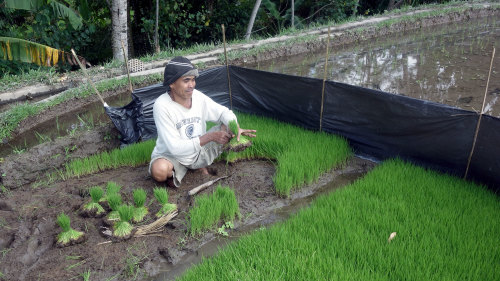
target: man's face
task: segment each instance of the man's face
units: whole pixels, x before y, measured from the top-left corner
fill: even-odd
[[[171,90],[174,95],[183,99],[187,99],[192,97],[192,94],[196,84],[195,77],[196,76],[185,76],[178,79],[173,83],[170,86]]]

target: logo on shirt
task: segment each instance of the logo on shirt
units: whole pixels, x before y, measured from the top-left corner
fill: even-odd
[[[185,133],[188,138],[191,139],[193,135],[194,130],[194,126],[195,125],[191,124],[187,126],[185,130]]]

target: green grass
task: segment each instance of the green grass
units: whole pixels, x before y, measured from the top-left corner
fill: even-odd
[[[147,195],[145,190],[141,188],[138,188],[133,191],[134,210],[133,221],[137,223],[143,221],[145,217],[148,213],[148,209],[144,206],[146,201]]]
[[[112,221],[118,220],[119,218],[118,208],[122,205],[122,198],[119,192],[115,193],[112,193],[108,195],[107,196],[107,201],[109,206],[111,210],[112,211],[108,213],[107,218]]]
[[[109,152],[105,152],[85,158],[72,161],[65,165],[66,175],[73,177],[79,177],[85,175],[91,174],[106,170],[127,166],[137,166],[149,163],[152,151],[155,145],[155,139],[138,143],[126,147],[122,149],[117,148]]]
[[[215,228],[220,221],[226,222],[230,222],[240,215],[239,206],[234,191],[228,187],[223,187],[219,184],[211,195],[203,194],[196,197],[194,207],[190,209],[188,217],[190,226],[189,231],[192,236],[198,235],[207,230]]]
[[[290,219],[267,229],[257,230],[233,243],[213,257],[190,269],[180,280],[199,280],[202,275],[204,280],[478,280],[498,280],[500,253],[500,221],[498,217],[500,210],[500,198],[482,187],[455,177],[426,170],[395,159],[382,164],[354,184],[316,199],[310,207],[300,211]],[[397,236],[388,244],[388,238],[391,232],[397,232]]]
[[[95,209],[96,210],[96,214],[100,214],[105,212],[104,208],[99,204],[99,202],[102,197],[104,192],[100,186],[94,186],[89,189],[90,197],[91,195],[91,200],[89,203],[85,204],[84,209],[90,211]]]
[[[57,237],[57,242],[62,244],[65,245],[70,242],[76,240],[82,236],[84,232],[77,231],[71,228],[70,223],[70,219],[66,214],[62,213],[57,217],[57,224],[62,228],[62,232],[59,233]]]
[[[114,224],[114,228],[113,235],[117,236],[118,237],[124,237],[130,234],[133,229],[133,227],[130,223],[131,220],[133,216],[134,208],[132,205],[122,205],[118,207],[118,211],[120,219],[119,221]]]
[[[178,207],[174,204],[168,203],[168,193],[166,189],[164,188],[155,188],[153,189],[154,197],[157,199],[161,206],[160,210],[156,213],[156,217],[161,217],[175,210]]]
[[[305,130],[293,125],[254,115],[242,114],[238,114],[238,121],[250,129],[257,129],[256,137],[252,139],[252,146],[243,151],[237,153],[233,152],[223,155],[228,161],[234,161],[242,159],[265,158],[275,160],[277,168],[276,173],[273,179],[277,193],[282,196],[288,196],[292,190],[313,182],[322,174],[336,167],[341,165],[352,155],[352,151],[345,139],[331,134]]]

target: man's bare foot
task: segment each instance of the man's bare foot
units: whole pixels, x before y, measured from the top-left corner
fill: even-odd
[[[197,171],[204,175],[209,175],[209,172],[207,168],[205,167],[203,168],[199,168]]]
[[[217,169],[210,167],[203,167],[205,168],[200,168],[196,170],[198,172],[202,174],[202,175],[206,175],[215,176],[217,175]]]

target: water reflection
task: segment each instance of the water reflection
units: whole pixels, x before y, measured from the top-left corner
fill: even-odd
[[[442,25],[378,38],[348,46],[333,46],[328,61],[327,79],[331,80],[442,103],[480,112],[484,96],[493,47],[497,48],[500,37],[500,18],[489,17],[456,24]],[[322,79],[324,74],[325,49],[318,52],[289,58],[283,58],[267,63],[262,63],[258,66],[248,66],[263,70]],[[497,55],[494,61],[488,91],[494,93],[487,96],[487,113],[496,116],[500,116],[500,107],[496,104],[500,87],[500,59]]]

